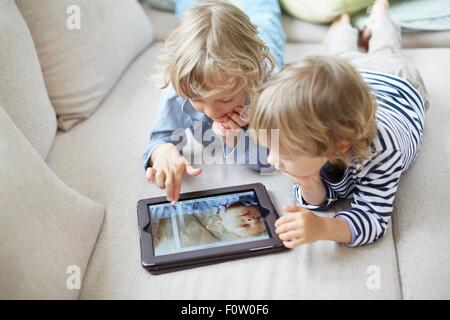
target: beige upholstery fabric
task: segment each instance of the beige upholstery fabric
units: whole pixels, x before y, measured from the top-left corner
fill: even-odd
[[[146,80],[153,69],[159,48],[155,44],[130,67],[98,111],[92,117],[69,132],[58,134],[48,160],[49,165],[70,186],[107,206],[107,215],[89,266],[81,295],[83,299],[96,298],[143,298],[164,299],[177,298],[194,299],[199,298],[260,299],[339,298],[343,299],[382,298],[389,299],[410,298],[449,298],[449,232],[450,225],[445,193],[449,184],[449,169],[447,163],[450,156],[448,137],[448,82],[446,78],[449,70],[445,63],[450,55],[450,49],[405,50],[406,53],[421,70],[430,94],[431,106],[427,119],[424,146],[417,162],[403,178],[397,199],[392,226],[381,240],[372,245],[354,249],[328,242],[321,242],[304,246],[289,252],[228,262],[180,272],[156,276],[151,275],[140,266],[140,252],[136,213],[136,201],[142,198],[162,195],[163,191],[147,184],[144,177],[143,163],[140,157],[148,137],[148,132],[157,111],[160,90]],[[265,184],[277,208],[291,201],[291,182],[282,175],[262,176],[240,167],[232,166],[203,166],[204,171],[198,178],[184,178],[183,192],[244,183],[259,182]],[[310,43],[306,44],[288,44],[286,48],[286,63],[305,55],[325,53],[321,45]],[[158,38],[163,39],[176,20],[157,20],[163,16],[157,15],[153,18]],[[379,270],[381,285],[378,290],[367,285],[372,271]],[[342,209],[346,203],[339,203]]]
[[[59,133],[48,159],[49,164],[61,178],[76,190],[83,190],[87,196],[106,205],[107,215],[88,270],[81,297],[86,299],[93,298],[138,298],[167,299],[171,298],[202,299],[230,298],[239,299],[251,298],[286,299],[311,298],[376,298],[397,299],[401,297],[393,239],[390,228],[384,238],[374,245],[355,249],[329,242],[321,242],[299,248],[295,251],[240,260],[165,275],[153,276],[140,266],[139,236],[137,230],[136,201],[143,198],[162,195],[163,191],[154,186],[148,186],[144,176],[144,165],[140,157],[148,137],[148,131],[156,115],[160,91],[154,84],[146,80],[153,69],[158,50],[156,44],[134,63],[99,110],[93,116],[67,133]],[[278,209],[283,205],[291,202],[291,182],[280,174],[273,176],[262,176],[239,166],[205,166],[200,177],[184,179],[183,192],[245,183],[260,182],[266,185]],[[319,46],[288,45],[287,60],[291,61],[305,54],[321,52]],[[381,288],[377,290],[367,286],[371,266],[377,266],[381,272]]]
[[[90,116],[96,109],[107,95],[122,73],[136,56],[153,41],[153,33],[149,21],[145,16],[137,1],[129,0],[108,1],[100,0],[17,0],[18,5],[28,25],[34,39],[49,95],[58,117],[58,127],[62,130],[68,130],[74,125]],[[79,11],[79,29],[71,29],[67,26],[77,27],[76,20]]]
[[[450,48],[450,31],[421,32],[417,31],[418,32],[413,31],[409,32],[403,32],[402,45],[405,48]]]
[[[25,22],[15,4],[14,0],[2,0],[0,4],[0,103],[17,126],[43,158],[45,158],[52,144],[56,131],[56,116],[49,100],[32,38]]]
[[[69,290],[66,285],[69,275],[66,271],[73,273],[69,266],[78,266],[83,276],[102,223],[104,207],[67,187],[49,168],[16,127],[4,110],[0,106],[0,190],[0,299],[71,299],[79,297],[79,289]],[[77,281],[68,283],[76,286]]]
[[[449,129],[450,111],[449,80],[450,66],[444,62],[450,59],[450,49],[422,49],[407,51],[407,55],[414,64],[421,72],[430,95],[430,108],[427,114],[423,146],[417,161],[409,171],[402,177],[396,201],[396,211],[394,215],[394,230],[404,299],[450,299],[450,214],[448,202],[448,194],[450,183],[450,133]]]
[[[0,108],[0,298],[78,298],[80,291],[67,289],[67,267],[78,265],[84,278],[81,290],[81,298],[196,299],[332,299],[389,299],[450,298],[450,238],[449,234],[450,222],[446,200],[450,177],[450,142],[448,132],[449,106],[448,81],[450,49],[405,50],[406,54],[421,71],[430,95],[431,108],[427,115],[424,144],[416,164],[402,178],[396,201],[392,225],[383,238],[374,244],[358,248],[350,248],[330,242],[320,242],[283,253],[239,260],[154,277],[140,266],[140,253],[135,201],[143,198],[164,195],[163,191],[145,182],[141,155],[157,112],[160,90],[147,79],[154,69],[159,45],[153,45],[128,67],[129,62],[150,42],[153,33],[133,1],[122,0],[106,7],[104,0],[17,0],[30,24],[52,99],[63,106],[59,124],[61,129],[66,130],[101,106],[91,117],[68,132],[58,132],[47,158],[48,166],[39,155],[45,157],[53,139],[56,121],[38,70],[39,65],[30,38],[12,0],[2,0],[0,4],[0,104],[5,103],[6,112]],[[182,192],[247,183],[260,182],[266,186],[277,209],[292,201],[290,181],[282,175],[262,176],[239,166],[203,165],[204,172],[198,177],[184,179]],[[325,53],[320,44],[327,28],[284,17],[283,22],[290,42],[308,42],[286,45],[286,63],[307,55]],[[448,33],[404,34],[405,46],[450,46]],[[156,38],[164,39],[176,23],[174,15],[145,9],[156,28]],[[80,4],[82,29],[69,31],[65,27],[68,4]],[[379,271],[380,288],[370,286],[371,274]],[[340,203],[334,210],[346,207]]]

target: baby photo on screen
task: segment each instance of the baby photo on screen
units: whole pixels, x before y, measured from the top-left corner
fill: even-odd
[[[170,204],[153,205],[149,206],[155,255],[162,255],[222,246],[270,238],[254,191],[249,191],[235,194],[197,199],[181,201],[174,205]]]

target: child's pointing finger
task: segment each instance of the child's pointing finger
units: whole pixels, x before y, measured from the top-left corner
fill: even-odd
[[[187,163],[185,169],[186,167],[186,171],[188,175],[193,176],[199,176],[197,175],[201,174],[202,170],[201,168],[195,168],[191,165]]]
[[[155,181],[155,176],[157,172],[157,170],[151,167],[149,167],[146,172],[146,177],[149,183],[153,184]]]

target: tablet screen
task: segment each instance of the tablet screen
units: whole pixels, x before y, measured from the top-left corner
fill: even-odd
[[[176,204],[165,203],[148,206],[151,224],[155,256],[159,256],[197,250],[230,245],[259,240],[268,239],[272,236],[264,218],[264,213],[261,209],[254,190],[230,194],[178,201]]]

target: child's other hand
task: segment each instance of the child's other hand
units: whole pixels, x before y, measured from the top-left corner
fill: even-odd
[[[165,189],[167,200],[175,203],[179,198],[182,179],[184,172],[192,176],[197,176],[202,172],[201,168],[196,168],[192,167],[173,144],[169,143],[162,145],[155,149],[151,157],[151,159],[153,166],[148,168],[146,172],[146,177],[149,183],[156,183],[161,189]]]
[[[239,133],[240,127],[236,129],[234,128],[230,128],[226,123],[222,123],[216,122],[214,121],[212,125],[212,129],[216,135],[220,137],[226,142],[233,141],[232,146],[229,147],[234,147],[234,139],[238,137]]]
[[[234,147],[236,142],[234,139],[238,137],[240,129],[248,124],[248,121],[243,119],[241,116],[242,108],[237,108],[237,109],[229,113],[220,119],[220,121],[214,121],[212,127],[214,133],[224,139],[227,144],[232,141],[230,147]]]
[[[323,238],[324,224],[321,217],[317,216],[308,209],[292,205],[283,207],[283,210],[288,213],[284,215],[275,222],[276,232],[282,241],[284,246],[291,249],[299,245],[314,242]]]
[[[303,177],[292,177],[293,180],[300,185],[302,196],[304,200],[310,204],[320,205],[324,203],[326,199],[326,190],[324,185],[321,179],[319,170],[316,173],[309,176]]]
[[[315,172],[315,173],[308,176],[300,177],[296,177],[295,182],[299,184],[302,188],[309,188],[314,186],[321,185],[322,183],[320,176],[320,171]]]

